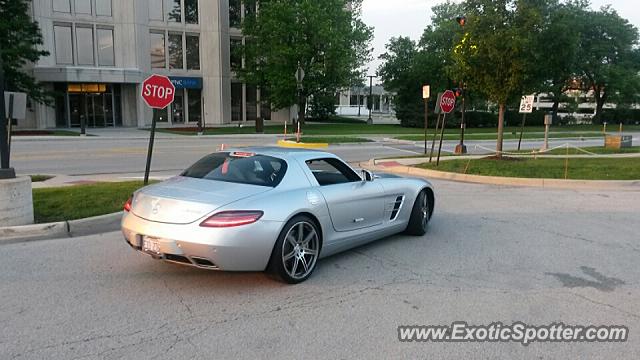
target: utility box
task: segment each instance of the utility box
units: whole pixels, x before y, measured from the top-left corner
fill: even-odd
[[[632,136],[628,135],[605,135],[605,148],[616,149],[620,149],[625,148],[632,147]]]

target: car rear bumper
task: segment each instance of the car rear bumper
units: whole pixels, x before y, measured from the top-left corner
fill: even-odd
[[[159,246],[159,253],[145,253],[157,259],[208,269],[230,271],[261,271],[265,270],[283,223],[274,221],[260,221],[248,225],[226,228],[209,228],[201,227],[196,223],[183,225],[159,223],[146,220],[126,212],[122,220],[122,232],[127,243],[135,249],[142,252],[143,237],[153,238]]]

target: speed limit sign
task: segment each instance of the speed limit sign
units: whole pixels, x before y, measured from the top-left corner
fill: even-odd
[[[528,95],[522,97],[519,109],[519,113],[532,113],[533,109],[533,105],[535,96],[533,95]]]

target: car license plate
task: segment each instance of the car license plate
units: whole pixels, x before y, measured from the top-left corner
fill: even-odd
[[[155,238],[144,236],[143,239],[143,244],[142,248],[144,252],[146,252],[156,254],[160,254],[159,240]]]

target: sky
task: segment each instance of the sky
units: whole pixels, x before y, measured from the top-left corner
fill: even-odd
[[[373,54],[374,60],[369,65],[368,75],[374,75],[381,61],[377,59],[379,55],[385,52],[385,46],[390,38],[400,36],[408,36],[415,40],[419,39],[425,27],[429,24],[432,13],[430,9],[435,5],[444,2],[444,0],[363,0],[362,20],[370,26],[374,27],[374,39],[372,43],[374,50]],[[637,0],[591,0],[592,8],[597,9],[604,5],[611,5],[623,17],[636,27],[640,29],[640,7]]]

